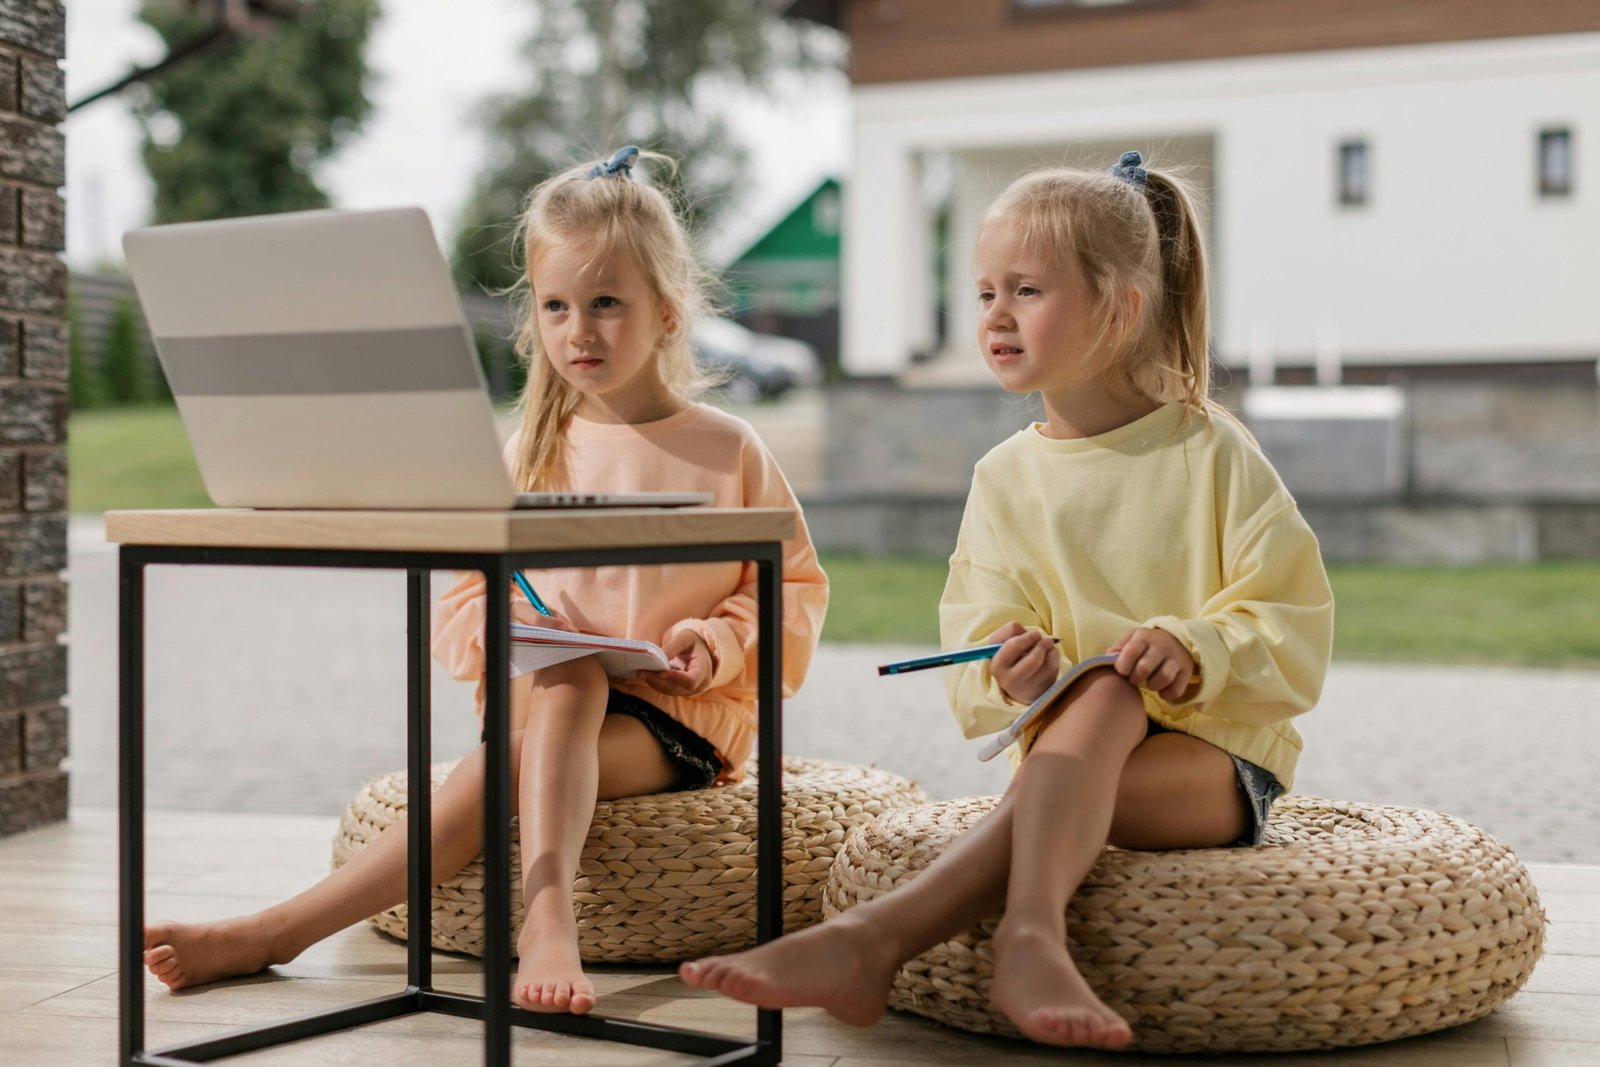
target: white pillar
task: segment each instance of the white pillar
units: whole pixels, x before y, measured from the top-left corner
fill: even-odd
[[[950,246],[947,257],[947,286],[951,297],[947,339],[948,358],[981,362],[977,347],[978,308],[974,285],[974,262],[978,226],[985,212],[1010,174],[1002,169],[1000,174],[982,151],[964,151],[953,154],[954,174],[949,231]]]
[[[845,222],[842,238],[841,364],[852,375],[897,375],[906,367],[918,335],[914,330],[912,310],[917,290],[911,255],[927,256],[928,239],[925,231],[919,241],[917,231],[922,219],[919,169],[909,148],[858,121],[851,174],[845,190]]]
[[[935,303],[933,230],[934,224],[929,205],[925,159],[922,153],[908,153],[910,191],[905,201],[906,231],[902,268],[905,272],[907,285],[903,312],[907,331],[907,357],[914,353],[930,354],[935,341],[934,307]]]

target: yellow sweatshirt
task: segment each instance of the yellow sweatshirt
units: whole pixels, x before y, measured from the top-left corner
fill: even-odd
[[[1193,657],[1200,675],[1182,702],[1170,704],[1145,691],[1146,711],[1163,726],[1195,736],[1268,769],[1289,789],[1303,741],[1289,720],[1317,703],[1331,653],[1334,602],[1314,536],[1265,456],[1240,426],[1222,414],[1184,417],[1184,407],[1171,403],[1134,422],[1090,439],[1058,440],[1043,436],[1037,423],[998,445],[977,464],[940,609],[943,647],[970,647],[1010,620],[1059,638],[1064,665],[1103,652],[1133,627],[1157,627],[1177,636]],[[1007,727],[1025,708],[1002,693],[985,661],[945,669],[951,706],[966,736],[977,737]]]
[[[735,562],[526,570],[530,582],[548,606],[585,631],[664,644],[679,630],[690,629],[707,641],[714,663],[709,689],[688,698],[662,694],[637,679],[612,679],[613,687],[651,703],[713,744],[723,762],[722,781],[739,781],[756,739],[757,621],[756,564]],[[573,416],[566,434],[562,474],[540,488],[598,491],[678,490],[711,492],[713,507],[786,507],[797,511],[795,536],[784,543],[781,689],[785,698],[797,691],[810,665],[826,608],[829,589],[792,490],[763,442],[744,420],[703,404],[691,404],[672,416],[645,424],[608,424]],[[478,681],[477,710],[481,722],[483,711],[485,581],[479,572],[461,572],[457,583],[439,599],[432,622],[432,652],[452,678]],[[537,625],[541,618],[512,585],[505,589],[514,622]],[[519,446],[518,434],[505,447],[508,464]]]

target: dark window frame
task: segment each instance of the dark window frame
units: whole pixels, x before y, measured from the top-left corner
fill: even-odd
[[[1342,208],[1360,208],[1370,204],[1372,197],[1372,156],[1370,139],[1362,137],[1343,138],[1337,144],[1334,158],[1335,170],[1336,203]],[[1348,159],[1358,153],[1361,161],[1361,181],[1359,189],[1349,181]]]
[[[1538,195],[1542,199],[1570,198],[1574,192],[1574,171],[1573,132],[1570,125],[1542,127],[1538,132],[1535,143],[1535,163]],[[1547,147],[1557,140],[1564,142],[1565,160],[1565,172],[1557,181],[1548,168]]]
[[[1040,0],[1030,4],[1024,0],[1009,0],[1010,15],[1014,20],[1029,21],[1038,19],[1049,20],[1061,18],[1095,17],[1146,12],[1154,10],[1192,6],[1196,0],[1113,0],[1096,3],[1091,0]]]

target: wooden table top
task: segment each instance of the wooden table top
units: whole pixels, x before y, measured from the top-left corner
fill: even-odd
[[[796,512],[782,508],[688,508],[607,508],[498,511],[379,511],[212,509],[112,511],[104,515],[107,541],[132,545],[393,551],[533,551],[587,548],[785,541],[795,533]]]

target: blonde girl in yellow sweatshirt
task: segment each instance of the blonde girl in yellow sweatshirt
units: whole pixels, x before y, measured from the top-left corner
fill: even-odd
[[[881,1015],[893,975],[901,963],[1001,908],[992,1003],[1034,1040],[1059,1045],[1121,1046],[1130,1040],[1129,1026],[1091,992],[1066,951],[1065,904],[1104,845],[1153,850],[1259,844],[1271,802],[1290,786],[1302,741],[1290,721],[1318,700],[1331,650],[1333,602],[1315,538],[1264,455],[1242,427],[1208,399],[1208,304],[1206,259],[1190,195],[1177,177],[1146,168],[1132,151],[1107,173],[1052,169],[1020,177],[991,206],[980,228],[975,267],[979,349],[1003,389],[1041,395],[1046,418],[995,447],[977,466],[940,610],[945,648],[1004,642],[994,659],[946,668],[951,707],[969,738],[1004,729],[1075,661],[1110,651],[1118,658],[1072,685],[1013,750],[1019,770],[999,807],[913,882],[816,927],[746,953],[684,965],[687,982],[768,1007],[819,1006],[852,1023],[869,1024]]]
[[[586,1013],[596,997],[581,967],[570,892],[596,801],[737,780],[756,740],[756,567],[727,563],[530,571],[536,592],[555,617],[540,615],[514,587],[492,592],[509,598],[513,621],[658,642],[672,667],[626,679],[610,679],[591,657],[513,677],[510,690],[513,806],[519,816],[524,914],[511,999],[526,1010]],[[507,460],[521,489],[658,490],[708,491],[715,507],[797,507],[792,491],[763,443],[743,420],[691,399],[700,384],[687,334],[701,301],[698,273],[685,231],[662,193],[631,175],[640,153],[632,147],[603,162],[554,176],[533,192],[520,227],[529,308],[517,344],[528,369],[521,427],[507,446]],[[289,900],[252,915],[204,924],[153,923],[146,928],[144,961],[152,974],[174,990],[288,963],[317,940],[405,900],[407,826],[401,819],[330,876]],[[782,690],[796,691],[812,658],[827,601],[827,583],[802,521],[784,548]],[[433,881],[437,885],[481,850],[484,749],[464,757],[434,797],[432,834]],[[433,619],[433,654],[454,678],[479,681],[479,716],[483,706],[485,578],[471,571],[441,598]]]

